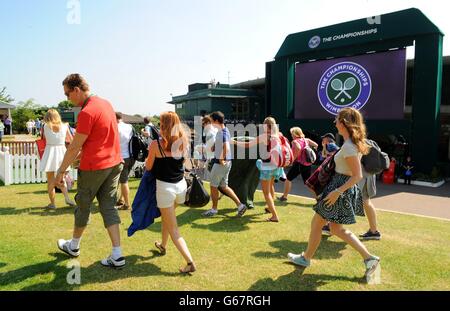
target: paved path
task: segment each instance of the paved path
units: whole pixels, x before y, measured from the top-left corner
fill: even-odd
[[[376,209],[402,213],[450,220],[450,182],[446,182],[443,186],[436,188],[425,187],[421,186],[397,184],[389,185],[377,181],[377,194],[373,201]],[[311,193],[304,184],[300,176],[293,182],[291,193],[292,194],[304,197],[313,198]],[[284,190],[284,182],[275,183],[275,188],[278,197]],[[258,189],[262,190],[260,184]]]
[[[412,185],[408,186],[401,184],[388,185],[377,181],[377,195],[373,200],[376,209],[432,217],[450,220],[450,182],[445,183],[444,185],[438,188],[432,188]],[[293,183],[291,194],[312,198],[313,197],[303,184],[300,176]],[[276,184],[275,188],[276,192],[283,192],[284,183],[281,182]]]

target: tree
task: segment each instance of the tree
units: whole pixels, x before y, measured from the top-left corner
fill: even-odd
[[[10,95],[6,93],[6,87],[2,87],[4,88],[1,88],[0,93],[0,101],[5,103],[9,103],[14,101],[14,100]]]
[[[26,132],[26,122],[31,119],[35,120],[38,116],[39,118],[38,112],[43,108],[34,102],[34,99],[30,99],[25,102],[19,102],[15,109],[12,112],[13,129],[19,133]]]
[[[73,103],[71,101],[67,100],[63,101],[62,101],[59,103],[57,108],[61,110],[69,110],[74,107]]]
[[[161,126],[160,125],[160,116],[158,115],[153,115],[150,119],[153,124],[157,127]]]

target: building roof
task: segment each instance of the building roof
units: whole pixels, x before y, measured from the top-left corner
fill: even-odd
[[[122,119],[124,123],[133,124],[144,124],[144,118],[142,117],[135,116],[124,114],[122,112]]]
[[[382,23],[373,25],[368,24],[368,19],[364,18],[347,22],[324,27],[301,32],[288,35],[274,59],[285,58],[301,54],[310,53],[325,50],[336,49],[375,42],[391,40],[396,40],[402,38],[413,38],[420,35],[437,34],[443,36],[442,31],[435,25],[419,10],[415,8],[412,8],[396,12],[380,15]],[[331,40],[323,41],[323,38],[333,38],[336,37],[343,37],[337,40]],[[310,46],[315,42],[315,46]],[[316,41],[310,41],[316,38]],[[366,31],[371,30],[371,32]]]
[[[264,87],[265,83],[265,78],[257,78],[259,79],[250,80],[243,82],[238,83],[230,86],[233,88],[246,89],[253,88]]]
[[[6,103],[2,101],[0,101],[0,109],[15,109],[16,107],[16,106]]]
[[[173,99],[167,103],[171,104],[175,104],[190,100],[194,100],[208,98],[234,98],[239,99],[251,97],[256,97],[258,96],[254,91],[240,88],[235,88],[227,86],[223,88],[219,86],[217,87],[198,89],[194,91],[191,91],[184,95],[171,97]]]

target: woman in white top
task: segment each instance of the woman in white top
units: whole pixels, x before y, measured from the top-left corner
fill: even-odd
[[[339,113],[335,121],[339,133],[344,139],[344,143],[339,152],[335,154],[334,159],[335,165],[335,173],[321,195],[319,196],[317,204],[313,208],[316,213],[313,218],[310,233],[308,246],[305,252],[298,255],[289,253],[288,258],[295,264],[306,267],[310,266],[310,261],[320,244],[322,227],[329,221],[331,233],[352,246],[363,257],[366,270],[365,277],[372,275],[378,265],[380,258],[371,254],[358,238],[350,231],[344,228],[342,224],[353,224],[356,222],[355,215],[364,216],[362,193],[357,184],[362,178],[362,170],[360,161],[362,154],[367,154],[369,146],[365,143],[366,135],[366,129],[363,118],[359,111],[353,108],[344,108]]]
[[[27,122],[26,123],[27,130],[29,135],[32,135],[34,125],[34,121],[32,121],[31,119]]]
[[[57,110],[51,108],[45,115],[44,120],[45,124],[42,130],[43,130],[42,137],[45,137],[46,141],[46,147],[40,163],[40,171],[46,171],[48,187],[48,194],[50,199],[50,203],[47,207],[51,209],[56,209],[55,200],[55,174],[62,162],[66,151],[66,145],[65,147],[66,140],[71,141],[73,136],[70,133],[68,124],[62,123],[61,118]],[[67,187],[63,186],[64,187],[59,187],[64,195],[66,203],[71,206],[77,206],[69,197]]]

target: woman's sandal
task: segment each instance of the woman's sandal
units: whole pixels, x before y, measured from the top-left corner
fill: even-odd
[[[180,273],[184,274],[191,273],[195,272],[196,271],[196,267],[194,263],[192,262],[186,264],[188,265],[184,267],[179,269]]]
[[[280,220],[276,219],[269,218],[265,220],[268,222],[273,222],[278,223],[279,221]]]
[[[124,205],[120,205],[119,207],[116,208],[119,210],[128,210],[130,207],[128,205],[122,204]]]
[[[155,246],[159,251],[161,255],[165,255],[166,253],[166,248],[161,245],[162,244],[156,241],[155,244]]]

